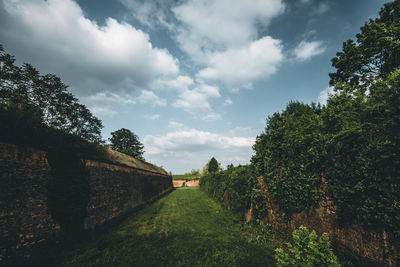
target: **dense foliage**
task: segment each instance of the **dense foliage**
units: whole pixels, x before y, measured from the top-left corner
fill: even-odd
[[[276,113],[269,118],[265,133],[258,137],[253,149],[257,152],[251,161],[256,168],[258,175],[264,175],[265,180],[268,185],[268,190],[274,200],[278,203],[280,208],[288,215],[305,209],[314,205],[317,197],[315,190],[319,182],[319,173],[321,173],[321,154],[320,147],[322,126],[322,122],[319,115],[321,108],[317,106],[310,106],[296,102],[291,102],[282,113]]]
[[[254,148],[255,154],[251,160],[258,175],[263,175],[274,202],[289,216],[293,213],[312,208],[316,201],[316,192],[322,176],[328,181],[328,191],[337,206],[337,215],[340,222],[344,224],[358,223],[368,228],[378,230],[383,229],[400,236],[400,171],[398,167],[400,163],[400,62],[399,57],[400,49],[400,0],[386,4],[380,13],[380,18],[368,21],[357,36],[357,43],[350,41],[345,43],[343,49],[333,61],[333,66],[337,68],[337,72],[330,75],[336,93],[330,97],[326,106],[307,105],[299,103],[290,103],[283,112],[275,114],[268,119],[265,132],[258,136]]]
[[[336,68],[336,72],[330,74],[331,79],[330,84],[335,87],[338,83],[347,83],[353,86],[359,85],[364,91],[369,84],[379,78],[387,78],[389,74],[400,67],[400,0],[386,3],[381,10],[378,18],[369,20],[361,29],[361,33],[356,35],[357,41],[349,40],[344,43],[342,52],[338,52],[336,57],[332,59],[332,65]]]
[[[213,156],[209,162],[208,167],[208,172],[214,172],[218,171],[219,167],[219,165],[217,161]]]
[[[297,230],[293,231],[292,236],[293,239],[292,243],[287,243],[287,248],[277,248],[275,257],[277,261],[277,266],[299,266],[303,267],[324,266],[335,267],[340,265],[330,246],[328,235],[324,232],[317,241],[317,235],[314,230],[310,233],[306,227],[300,226]]]
[[[88,141],[101,143],[101,133],[102,123],[82,104],[72,94],[67,91],[67,86],[61,82],[60,78],[52,74],[40,75],[38,71],[29,64],[25,64],[21,67],[16,66],[14,57],[4,52],[3,48],[0,44],[0,119],[2,119],[2,125],[6,125],[8,129],[9,138],[13,138],[12,133],[27,134],[23,131],[35,131],[43,125],[61,132],[74,135]],[[2,135],[6,136],[7,132]]]
[[[141,160],[144,160],[143,156],[144,152],[144,146],[139,140],[138,136],[131,131],[127,129],[123,128],[120,129],[111,133],[111,138],[109,139],[111,143],[111,148],[114,150],[128,155]]]
[[[223,202],[226,206],[234,211],[239,212],[243,214],[249,209],[251,204],[253,204],[253,213],[255,218],[262,219],[266,213],[266,204],[264,199],[261,194],[261,190],[256,177],[253,166],[247,165],[249,166],[228,167],[228,169],[215,172],[210,172],[201,177],[199,183],[200,187],[215,198]]]

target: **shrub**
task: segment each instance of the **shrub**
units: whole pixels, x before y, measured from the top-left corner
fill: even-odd
[[[287,248],[277,248],[275,257],[277,262],[277,266],[340,266],[335,255],[330,247],[329,239],[327,234],[323,233],[317,241],[317,234],[313,230],[310,234],[306,227],[301,226],[292,233],[293,243],[287,243]]]

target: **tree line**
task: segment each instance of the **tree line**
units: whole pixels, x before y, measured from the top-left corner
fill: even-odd
[[[101,131],[103,127],[101,120],[94,116],[86,106],[81,103],[72,93],[68,92],[68,86],[62,82],[60,78],[53,74],[42,75],[30,64],[25,63],[21,66],[15,65],[15,57],[5,52],[3,47],[0,43],[0,122],[2,126],[0,137],[1,141],[31,146],[47,150],[74,150],[81,153],[103,154],[105,141],[102,140]],[[127,129],[123,128],[111,133],[110,147],[115,150],[126,154],[143,161],[144,148],[137,135]]]

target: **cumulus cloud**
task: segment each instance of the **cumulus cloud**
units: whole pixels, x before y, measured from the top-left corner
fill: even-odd
[[[190,55],[195,61],[202,62],[204,54],[208,51],[223,50],[232,47],[242,46],[258,38],[257,25],[266,27],[272,19],[280,14],[284,11],[285,6],[281,0],[256,0],[252,1],[232,0],[189,0],[174,8],[173,11],[177,20],[181,23],[176,38],[182,49]]]
[[[180,75],[173,79],[160,79],[155,83],[155,87],[159,90],[172,90],[180,92],[187,90],[193,85],[195,84],[195,83],[191,77],[182,75]]]
[[[174,173],[184,173],[194,168],[198,168],[205,165],[212,155],[224,166],[231,163],[236,164],[246,164],[250,158],[252,153],[252,146],[254,142],[254,138],[233,136],[227,136],[220,134],[193,129],[189,129],[177,122],[179,128],[175,132],[171,132],[164,135],[148,135],[144,137],[143,142],[146,149],[145,157],[151,161],[155,161],[162,165],[174,166]]]
[[[260,39],[249,44],[239,48],[229,49],[223,52],[216,52],[209,57],[208,67],[199,71],[197,77],[204,80],[219,81],[226,85],[234,88],[241,87],[252,87],[252,82],[259,79],[263,79],[267,78],[276,72],[277,68],[283,59],[282,48],[281,41],[272,38],[268,36]]]
[[[283,59],[281,42],[268,36],[259,37],[259,28],[267,28],[271,20],[284,12],[285,6],[283,0],[255,0],[251,1],[233,0],[207,0],[167,1],[120,0],[125,6],[129,8],[137,19],[141,21],[150,21],[160,26],[168,24],[167,28],[171,30],[171,35],[177,42],[180,47],[201,69],[196,77],[205,80],[211,80],[220,82],[232,90],[236,91],[243,87],[251,87],[254,81],[267,78],[275,72],[279,64]]]
[[[168,127],[173,128],[183,128],[185,127],[184,124],[180,123],[181,122],[177,122],[173,120],[171,120],[170,122],[169,120]]]
[[[167,101],[158,97],[156,94],[149,90],[142,90],[140,96],[136,99],[142,104],[150,104],[154,106],[165,106],[167,105]]]
[[[213,149],[219,150],[222,149],[227,149],[241,147],[251,147],[255,141],[251,138],[241,137],[230,137],[214,133],[192,129],[187,130],[171,132],[163,136],[158,136],[148,135],[144,137],[144,144],[148,151],[148,154],[159,154],[167,151],[184,152],[195,152]]]
[[[301,61],[305,61],[315,56],[323,54],[325,52],[326,48],[323,41],[313,41],[309,42],[304,40],[299,43],[299,44],[293,51],[296,60]]]
[[[219,88],[215,86],[212,86],[204,84],[201,84],[196,87],[192,89],[183,90],[179,95],[177,100],[173,104],[174,107],[182,109],[188,112],[211,112],[212,110],[209,100],[211,98],[220,98]]]
[[[104,26],[100,26],[95,22],[86,18],[78,4],[71,0],[5,0],[0,3],[0,38],[8,52],[20,55],[17,59],[34,63],[41,71],[54,73],[62,77],[65,82],[73,87],[84,90],[81,94],[110,90],[117,90],[129,92],[138,88],[145,87],[157,77],[165,75],[175,75],[179,72],[178,61],[166,50],[153,47],[147,34],[124,22],[120,22],[110,18],[106,20]]]
[[[112,117],[118,113],[115,109],[116,106],[127,105],[136,103],[135,99],[128,95],[121,95],[110,92],[100,92],[93,95],[82,97],[81,100],[96,116],[103,117]]]

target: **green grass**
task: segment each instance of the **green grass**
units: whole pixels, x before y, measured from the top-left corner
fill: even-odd
[[[172,174],[173,180],[198,180],[200,177],[200,175],[189,175],[185,174],[179,175],[174,174],[173,176]]]
[[[238,216],[226,210],[217,202],[195,187],[178,188],[166,196],[138,211],[107,233],[90,242],[84,243],[72,250],[66,252],[61,266],[272,266],[274,262],[271,250],[265,247],[249,242],[249,232],[244,231],[243,224]]]

